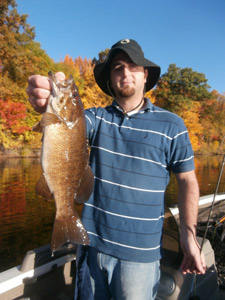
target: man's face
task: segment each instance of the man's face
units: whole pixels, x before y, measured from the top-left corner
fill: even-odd
[[[144,67],[134,64],[126,53],[120,52],[113,58],[110,67],[110,73],[111,85],[117,98],[127,98],[136,95],[143,95],[144,87],[148,73],[147,69],[144,69]]]

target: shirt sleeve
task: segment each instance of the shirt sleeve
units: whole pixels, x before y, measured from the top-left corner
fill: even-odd
[[[86,109],[85,112],[86,121],[87,133],[87,137],[90,143],[91,143],[95,130],[96,116],[97,113],[96,108],[89,108],[91,109]]]
[[[190,171],[195,169],[194,162],[194,154],[191,143],[189,138],[188,131],[182,119],[180,118],[178,123],[177,130],[174,135],[172,140],[170,152],[170,158],[171,158],[170,162],[171,168],[174,173],[181,173]]]

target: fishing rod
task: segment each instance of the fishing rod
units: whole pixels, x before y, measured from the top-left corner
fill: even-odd
[[[217,195],[218,190],[220,183],[222,175],[225,162],[225,154],[224,154],[221,168],[218,178],[216,188],[213,199],[211,207],[209,214],[206,228],[203,239],[201,244],[200,253],[201,253],[203,248],[204,242],[205,241],[208,229],[211,217],[214,206],[215,199]]]
[[[208,218],[206,229],[202,241],[200,249],[200,255],[201,255],[203,248],[206,237],[208,230],[211,217],[214,206],[216,195],[217,197],[217,194],[221,179],[225,163],[225,154],[224,154],[222,163],[220,171],[217,182],[216,189],[214,194],[213,199],[209,213]],[[192,275],[194,276],[190,291],[189,298],[189,300],[199,300],[200,298],[196,295],[191,296],[192,293],[195,285],[196,285],[196,274]]]

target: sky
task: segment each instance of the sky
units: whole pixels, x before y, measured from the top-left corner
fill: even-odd
[[[80,57],[89,59],[98,58],[98,53],[108,48],[121,39],[135,39],[142,47],[146,58],[161,66],[161,75],[166,72],[170,64],[175,64],[181,68],[191,67],[193,71],[204,73],[211,90],[215,89],[221,94],[225,93],[225,0],[116,0],[110,1],[100,0],[16,0],[18,13],[28,15],[27,22],[34,27],[36,35],[35,40],[41,44],[41,48],[56,62],[62,61],[67,54],[73,58]]]

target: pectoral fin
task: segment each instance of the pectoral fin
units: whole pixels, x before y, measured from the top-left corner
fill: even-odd
[[[34,132],[42,133],[43,132],[43,128],[41,124],[39,123],[41,122],[39,122],[35,124],[32,129]]]
[[[48,185],[43,174],[42,175],[38,181],[35,188],[36,193],[43,197],[44,198],[46,198],[48,200],[52,200],[54,199],[54,195],[53,194],[50,190]]]
[[[57,123],[61,123],[61,120],[55,115],[51,113],[47,113],[47,112],[43,114],[40,122],[36,123],[33,127],[32,130],[36,132],[42,133],[44,128],[45,127],[49,125],[55,124]]]
[[[43,128],[49,125],[55,124],[57,123],[61,123],[61,121],[55,114],[46,112],[46,114],[45,112],[42,116],[42,120],[41,118],[40,124]]]
[[[93,189],[94,183],[94,176],[90,167],[88,166],[85,170],[82,177],[79,187],[75,195],[75,202],[78,203],[83,203],[87,201],[90,197]]]

